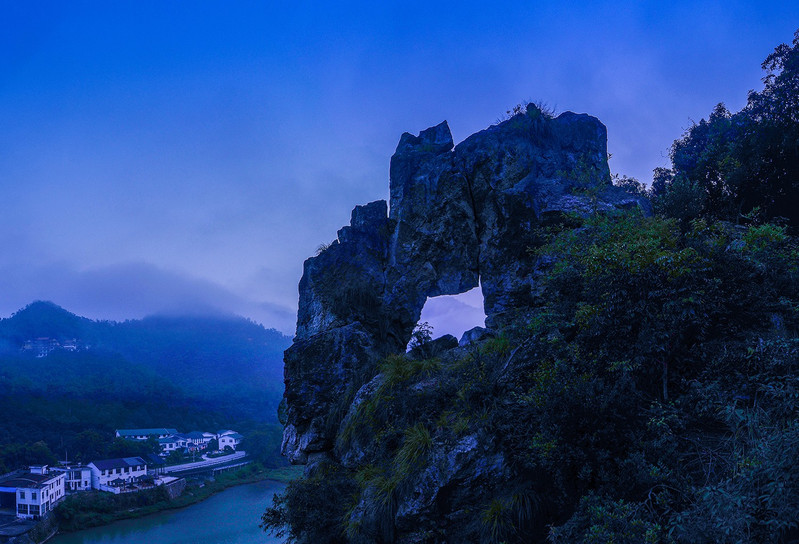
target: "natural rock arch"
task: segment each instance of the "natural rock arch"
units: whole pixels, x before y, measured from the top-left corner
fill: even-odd
[[[535,261],[527,256],[535,241],[535,228],[572,213],[587,215],[599,210],[640,206],[648,213],[648,202],[611,185],[604,125],[591,116],[566,112],[552,119],[531,104],[524,113],[471,136],[455,147],[446,121],[415,136],[404,133],[390,162],[390,209],[384,200],[354,208],[350,224],[339,230],[336,242],[305,262],[299,289],[299,306],[296,338],[284,355],[287,415],[282,451],[294,463],[313,463],[332,457],[338,427],[358,389],[375,374],[378,362],[385,354],[403,352],[428,297],[461,294],[481,284],[488,330],[500,330],[524,309],[535,305]]]

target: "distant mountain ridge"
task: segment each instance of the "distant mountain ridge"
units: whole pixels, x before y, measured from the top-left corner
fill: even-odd
[[[238,316],[154,316],[121,322],[92,320],[72,313],[52,302],[36,301],[0,321],[0,375],[13,380],[32,380],[39,384],[45,384],[53,391],[87,395],[102,394],[104,388],[115,389],[122,399],[134,391],[125,391],[126,384],[132,389],[158,390],[213,406],[224,411],[235,412],[236,417],[272,420],[282,392],[282,354],[292,340],[277,331]],[[69,350],[55,348],[46,358],[36,356],[41,354],[30,346],[38,341],[40,345],[45,340]],[[106,374],[109,380],[95,379],[97,373]],[[82,371],[85,376],[81,379],[74,373]],[[146,422],[130,422],[141,426]]]

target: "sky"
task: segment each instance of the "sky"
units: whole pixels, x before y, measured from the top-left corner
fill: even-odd
[[[748,90],[761,88],[761,62],[779,43],[790,42],[799,25],[799,2],[684,1],[656,2],[445,2],[160,2],[24,2],[0,0],[0,318],[42,298],[89,318],[121,320],[157,313],[233,312],[292,335],[302,263],[320,244],[332,241],[355,205],[387,197],[389,160],[403,131],[415,133],[447,119],[456,142],[490,125],[518,102],[540,100],[556,110],[591,113],[607,125],[611,171],[649,182],[654,167],[667,166],[670,143],[722,101],[734,112],[744,106]],[[461,331],[482,319],[480,295],[472,295],[427,306],[423,318],[433,323],[436,333]]]

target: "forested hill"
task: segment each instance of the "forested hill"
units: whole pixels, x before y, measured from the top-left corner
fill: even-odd
[[[122,322],[97,321],[78,316],[50,302],[36,301],[0,322],[0,411],[4,416],[0,422],[0,435],[5,443],[27,444],[43,440],[54,450],[70,446],[76,435],[89,429],[104,435],[118,427],[175,427],[183,430],[252,427],[277,422],[276,412],[282,393],[282,352],[290,343],[290,338],[246,319],[234,316],[178,317],[156,316]]]

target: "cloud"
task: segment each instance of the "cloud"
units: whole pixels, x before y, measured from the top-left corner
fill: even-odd
[[[79,270],[62,263],[22,268],[7,266],[0,271],[0,292],[6,293],[0,306],[0,312],[9,315],[34,300],[50,300],[77,314],[95,319],[122,320],[154,314],[235,314],[251,318],[267,327],[275,328],[287,334],[293,334],[296,314],[291,308],[269,302],[246,299],[213,282],[163,269],[145,262],[134,262]]]

